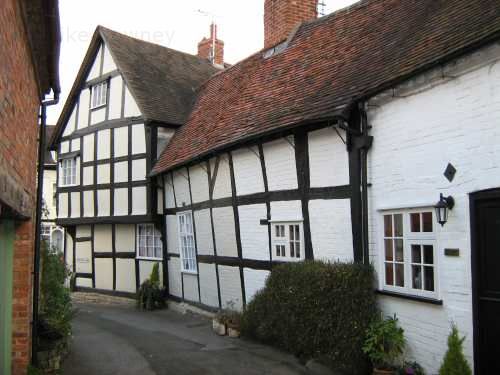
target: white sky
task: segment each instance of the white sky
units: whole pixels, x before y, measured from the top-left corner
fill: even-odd
[[[55,124],[76,76],[95,29],[99,25],[148,41],[193,54],[197,53],[197,44],[204,36],[208,36],[211,16],[201,14],[199,10],[215,15],[215,19],[219,27],[219,38],[225,41],[225,61],[234,64],[263,47],[263,16],[264,0],[191,0],[187,1],[171,0],[87,0],[83,1],[67,0],[60,0],[61,30],[62,41],[60,63],[60,77],[62,90],[60,105],[48,108],[48,124]],[[327,13],[354,3],[357,0],[324,0]]]

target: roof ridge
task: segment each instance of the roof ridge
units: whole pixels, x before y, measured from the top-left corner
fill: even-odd
[[[169,47],[156,43],[155,43],[142,39],[132,36],[126,34],[106,27],[98,24],[97,29],[100,31],[108,32],[110,33],[119,35],[121,37],[127,38],[141,43],[148,44],[152,46],[165,49],[175,53],[182,54],[194,59],[204,62],[208,60],[192,54],[187,52],[182,51]]]

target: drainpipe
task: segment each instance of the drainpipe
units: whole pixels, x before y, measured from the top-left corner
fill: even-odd
[[[361,163],[361,172],[362,216],[362,222],[363,262],[368,265],[370,263],[369,258],[369,253],[368,214],[369,216],[368,207],[368,175],[367,168],[368,152],[371,146],[371,139],[369,138],[369,131],[370,127],[368,124],[367,115],[364,103],[359,105],[359,109],[361,118],[361,132],[363,137],[370,139],[360,151]]]
[[[33,300],[32,323],[32,364],[36,366],[38,362],[37,355],[38,324],[39,316],[39,295],[40,273],[40,257],[41,235],[41,220],[43,196],[43,179],[45,159],[46,110],[48,106],[56,105],[59,101],[59,92],[55,91],[53,100],[46,100],[41,102],[41,108],[39,134],[38,151],[37,180],[37,194],[36,207],[35,230],[34,268],[33,273]]]

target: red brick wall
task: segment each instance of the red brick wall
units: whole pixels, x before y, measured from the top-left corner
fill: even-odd
[[[19,6],[17,0],[1,0],[0,8],[0,60],[0,167],[14,177],[17,182],[32,197],[32,202],[36,201],[37,119],[39,107],[38,90],[26,35]],[[14,254],[13,327],[13,375],[25,374],[30,358],[31,336],[30,329],[32,298],[32,284],[34,229],[34,215],[33,220],[20,223],[16,226],[16,233]]]
[[[264,28],[265,34],[265,39],[264,44],[266,49],[271,47],[285,40],[296,25],[303,22],[317,18],[317,8],[318,0],[265,0]]]

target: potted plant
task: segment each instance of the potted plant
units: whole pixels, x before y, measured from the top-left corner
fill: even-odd
[[[215,316],[214,317],[212,323],[213,329],[215,333],[221,336],[225,336],[227,332],[226,321],[226,315],[224,310],[219,310]]]
[[[396,316],[374,321],[368,328],[365,341],[363,348],[363,352],[369,357],[372,362],[374,369],[373,374],[382,375],[392,375],[396,373],[396,361],[400,358],[403,353],[405,345],[404,330],[398,326],[398,320]]]

